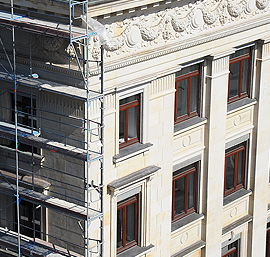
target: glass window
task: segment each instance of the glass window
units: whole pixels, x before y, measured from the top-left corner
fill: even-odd
[[[225,176],[224,189],[224,196],[225,196],[238,190],[244,187],[245,167],[245,159],[246,143],[243,143],[226,150],[225,159],[225,173],[224,178]]]
[[[236,241],[222,248],[222,257],[239,257],[239,251],[240,249],[239,244],[239,240]]]
[[[266,243],[266,257],[270,257],[270,223],[267,223],[267,228]]]
[[[32,105],[33,109],[31,114],[31,98],[17,93],[17,117],[18,125],[22,127],[25,127],[31,129],[33,124],[33,128],[37,128],[37,112],[36,99],[32,97]],[[24,144],[20,143],[18,147],[19,150],[28,152],[32,152],[32,147],[29,145]],[[15,124],[15,98],[14,94],[11,94],[12,102],[12,108],[13,112],[12,116],[12,120]],[[37,147],[33,147],[33,151],[34,153],[38,153],[39,151]],[[15,142],[13,141],[10,146],[14,148],[15,148]],[[33,118],[32,116],[33,113]]]
[[[173,187],[172,198],[173,196],[172,205],[172,220],[175,221],[187,215],[196,211],[196,190],[197,164],[193,164],[188,166],[173,173]]]
[[[251,52],[251,48],[247,48],[236,51],[234,54],[230,55],[230,69],[229,79],[228,98],[228,103],[230,103],[246,97],[248,97],[249,91],[250,77]]]
[[[17,102],[18,120],[18,124],[20,125],[24,125],[28,127],[31,127],[31,98],[18,94],[17,95]],[[37,128],[36,108],[36,99],[33,98],[32,100],[33,112],[33,127],[36,128]],[[12,94],[12,105],[13,110],[15,109],[15,103],[14,94]],[[13,113],[13,120],[15,123],[15,112],[14,110]]]
[[[117,210],[117,253],[119,253],[133,246],[137,245],[138,239],[138,195],[132,197],[118,203]]]
[[[119,147],[122,148],[128,145],[135,143],[139,141],[139,135],[140,113],[140,95],[136,95],[134,96],[128,97],[124,99],[120,100],[119,117]]]
[[[176,86],[175,103],[175,121],[176,123],[198,115],[199,89],[199,64],[195,64],[187,67],[176,73],[175,88]]]
[[[28,236],[32,238],[36,237],[41,238],[41,211],[42,207],[38,208],[36,204],[33,204],[24,200],[21,200],[20,205],[20,225],[21,223],[20,230],[21,234]],[[33,206],[35,209],[35,213],[33,213]],[[17,225],[15,228],[17,229]],[[17,209],[14,210],[17,211]],[[34,214],[35,216],[32,215]]]

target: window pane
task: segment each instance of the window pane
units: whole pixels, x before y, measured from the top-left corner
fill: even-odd
[[[195,173],[191,173],[188,177],[188,209],[194,208],[195,207],[194,204],[194,198],[195,198],[194,194],[195,178]]]
[[[30,97],[26,97],[19,94],[17,94],[17,101],[18,119],[18,123],[23,125],[30,126],[31,126],[31,99]],[[32,99],[33,109],[33,115],[36,115],[36,100],[34,99]],[[36,118],[37,120],[37,118],[33,116],[33,127],[37,127]],[[14,109],[15,107],[15,98],[13,94],[12,96],[12,100],[13,104],[12,108]],[[13,117],[13,121],[15,121],[15,116]],[[15,115],[15,112],[14,113],[13,115]]]
[[[120,111],[119,114],[119,143],[121,143],[125,142],[125,111]]]
[[[236,96],[239,94],[239,78],[240,66],[240,62],[237,62],[230,65],[230,85],[229,94],[229,98]]]
[[[269,257],[270,255],[270,239],[269,241],[270,234],[270,230],[268,229],[267,230],[267,234],[266,249],[266,257]],[[269,222],[267,225],[268,228],[269,225],[268,226]]]
[[[132,139],[137,137],[137,108],[138,108],[136,105],[135,107],[129,108],[128,111],[128,140]]]
[[[249,54],[249,49],[251,48],[246,48],[239,50],[234,53],[230,55],[230,59],[231,59],[244,55]]]
[[[122,245],[123,247],[123,208],[117,211],[117,248],[121,247]]]
[[[135,221],[136,217],[135,216],[135,203],[132,203],[126,207],[126,244],[127,244],[135,240]]]
[[[237,185],[243,184],[242,183],[242,179],[243,163],[243,157],[244,151],[242,151],[238,153],[238,160],[237,175]]]
[[[189,165],[174,172],[173,171],[173,176],[175,176],[179,174],[187,171],[193,168],[196,168],[195,164],[190,164],[192,165]]]
[[[178,77],[189,73],[194,71],[198,71],[199,66],[200,65],[197,64],[193,65],[186,67],[182,69],[176,73],[176,77]]]
[[[233,243],[222,248],[222,257],[224,256],[229,257],[237,257],[238,247],[238,241],[234,242]],[[228,255],[228,253],[230,253],[231,251],[231,254]]]
[[[183,177],[175,181],[175,207],[174,214],[175,216],[184,212],[185,210],[185,177]]]
[[[188,79],[184,79],[186,80],[179,81],[178,84],[178,93],[177,110],[177,117],[180,117],[187,114],[188,95]]]
[[[242,75],[242,84],[241,93],[247,93],[248,81],[248,74],[249,70],[248,70],[249,59],[245,59],[244,61],[243,59]]]
[[[132,96],[125,98],[121,100],[120,101],[120,106],[130,102],[134,101],[138,99],[138,95],[133,95],[135,96]]]
[[[226,158],[226,184],[225,191],[234,188],[234,179],[235,163],[235,155],[233,155]]]
[[[198,83],[198,76],[196,76],[191,78],[191,96],[190,109],[190,113],[197,111],[197,97],[198,91],[197,93]]]

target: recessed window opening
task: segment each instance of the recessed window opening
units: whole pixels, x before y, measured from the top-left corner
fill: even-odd
[[[230,103],[238,100],[244,98],[248,97],[249,93],[250,84],[251,78],[251,47],[247,48],[244,48],[235,52],[234,54],[230,55],[229,67],[230,71],[229,77],[228,94],[228,103]]]
[[[177,123],[193,117],[198,116],[199,110],[199,97],[200,75],[200,64],[193,64],[195,65],[188,66],[184,68],[176,73],[175,86],[176,90],[175,97],[175,123]]]
[[[196,211],[196,199],[197,177],[197,163],[192,164],[173,173],[173,180],[172,205],[172,221],[176,221],[183,217]]]
[[[18,94],[17,95],[17,102],[18,120],[18,124],[20,125],[24,125],[28,127],[31,127],[31,98],[29,97]],[[37,118],[35,117],[36,115],[36,99],[34,98],[32,98],[33,114],[33,127],[36,128],[37,128]],[[15,98],[13,93],[12,96],[12,105],[13,113],[12,118],[13,116],[13,120],[15,123]]]
[[[240,255],[240,240],[237,240],[233,242],[234,243],[229,244],[222,248],[222,257],[239,257]]]
[[[118,203],[117,208],[117,253],[120,253],[125,250],[130,248],[138,244],[138,194]]]
[[[138,95],[131,96],[120,100],[119,115],[119,147],[120,149],[126,146],[139,142],[140,136],[140,94],[136,94]]]
[[[224,184],[224,196],[226,196],[244,187],[245,174],[246,152],[246,142],[242,143],[227,150],[226,149],[225,160],[225,165]]]

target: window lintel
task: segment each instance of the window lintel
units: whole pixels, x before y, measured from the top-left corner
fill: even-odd
[[[132,184],[134,184],[151,176],[155,173],[161,168],[156,166],[152,165],[154,166],[149,166],[145,168],[139,170],[123,177],[116,180],[108,184],[108,187],[112,192],[120,190],[124,187],[126,187]]]

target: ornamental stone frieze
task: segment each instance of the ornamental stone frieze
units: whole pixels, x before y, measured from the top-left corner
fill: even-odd
[[[106,54],[106,58],[111,58],[116,59],[119,55],[123,56],[155,48],[155,47],[164,46],[167,42],[171,43],[183,40],[194,35],[199,35],[206,31],[218,31],[225,27],[234,25],[248,19],[262,15],[269,12],[269,0],[205,0],[190,3],[187,5],[161,10],[157,12],[141,15],[137,17],[127,18],[123,20],[104,25],[107,30],[114,39],[109,44],[105,44]],[[91,42],[91,53],[93,58],[98,58],[100,46],[99,38],[96,35]]]

